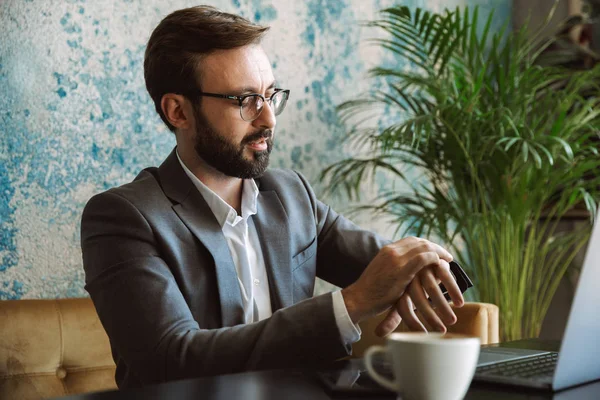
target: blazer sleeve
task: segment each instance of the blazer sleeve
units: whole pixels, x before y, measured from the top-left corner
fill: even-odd
[[[317,227],[318,239],[317,256],[317,276],[335,285],[343,288],[351,284],[358,279],[366,267],[383,246],[391,242],[375,233],[361,228],[348,219],[334,211],[330,206],[317,199],[311,187],[307,181],[300,173],[296,172],[303,183],[310,198]]]
[[[168,266],[159,254],[152,229],[142,214],[129,200],[117,193],[110,191],[93,197],[88,203],[82,217],[81,238],[87,290],[92,298],[101,321],[109,337],[115,359],[120,358],[127,367],[127,373],[136,377],[132,381],[148,384],[170,380],[262,369],[306,366],[329,362],[349,354],[350,349],[341,340],[333,312],[332,295],[328,294],[312,298],[276,312],[269,318],[256,323],[218,329],[203,329],[194,318]]]

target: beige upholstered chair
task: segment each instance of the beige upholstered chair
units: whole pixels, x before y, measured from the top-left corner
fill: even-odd
[[[482,344],[498,343],[499,339],[499,328],[498,323],[499,315],[499,311],[496,305],[484,303],[467,303],[461,308],[453,307],[458,319],[457,323],[447,328],[450,333],[459,333],[479,337]],[[373,345],[385,343],[385,339],[379,337],[374,334],[374,330],[386,314],[382,314],[359,324],[362,331],[361,339],[353,345],[353,357],[362,357],[367,348]],[[401,324],[397,331],[407,331],[406,325]]]
[[[115,367],[112,358],[108,339],[90,299],[61,299],[59,300],[30,300],[0,301],[0,399],[23,400],[43,399],[47,398],[116,388],[114,377]]]

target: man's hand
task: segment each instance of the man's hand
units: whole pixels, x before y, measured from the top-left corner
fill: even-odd
[[[433,329],[442,332],[446,332],[446,326],[454,324],[456,320],[456,316],[438,286],[441,281],[444,285],[454,305],[461,308],[464,304],[464,300],[461,291],[451,273],[448,264],[445,260],[441,260],[438,268],[428,267],[419,272],[406,291],[388,313],[386,317],[377,327],[375,333],[379,336],[384,336],[396,329],[400,322],[404,320],[409,329],[415,331],[428,331],[422,321]],[[431,304],[428,299],[431,299]]]
[[[435,319],[426,307],[423,301],[431,308],[427,299],[427,293],[438,308],[447,312],[449,310],[455,321],[454,314],[446,302],[437,284],[438,279],[447,287],[453,300],[457,290],[462,300],[460,291],[448,269],[448,263],[453,260],[451,254],[440,246],[424,239],[408,237],[383,247],[356,282],[341,291],[351,320],[356,323],[387,310],[396,305],[384,321],[386,329],[395,324],[394,329],[400,321],[400,315],[410,318],[405,305],[410,305],[410,312],[414,314],[410,301],[405,300],[399,301],[404,293],[408,290],[411,296],[430,318]],[[440,308],[440,296],[447,309]]]

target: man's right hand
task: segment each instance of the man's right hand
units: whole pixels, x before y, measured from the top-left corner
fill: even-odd
[[[441,266],[441,260],[448,262],[452,261],[452,255],[442,247],[427,240],[413,237],[407,237],[383,247],[367,267],[356,282],[341,291],[349,315],[354,324],[383,312],[395,305],[418,273],[425,268],[430,267],[434,270]]]

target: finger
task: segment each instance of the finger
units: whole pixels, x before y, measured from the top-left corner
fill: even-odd
[[[436,313],[445,325],[453,325],[456,321],[456,317],[453,311],[438,285],[438,282],[431,268],[426,269],[421,271],[418,276],[423,289],[430,300]],[[440,263],[446,263],[442,259]]]
[[[409,260],[406,264],[406,269],[408,274],[411,281],[416,275],[419,272],[424,268],[430,266],[437,266],[440,260],[439,255],[435,252],[422,252],[409,259]]]
[[[415,244],[421,242],[422,240],[421,238],[413,236],[408,236],[391,243],[393,245],[397,245],[401,246],[407,243],[410,243]]]
[[[461,291],[455,279],[450,270],[449,264],[442,260],[439,265],[434,270],[435,274],[440,280],[446,289],[451,300],[455,306],[460,307],[464,306],[464,299]],[[446,300],[443,302],[447,302]]]
[[[419,254],[424,253],[432,252],[437,253],[438,257],[445,260],[449,262],[452,260],[452,255],[440,246],[425,240],[422,240],[410,248],[406,253],[406,257],[411,258]]]
[[[422,331],[427,332],[427,329],[425,327],[417,317],[413,308],[413,304],[409,295],[405,294],[398,301],[396,306],[399,314],[401,318],[405,323],[409,330],[414,331]]]
[[[418,311],[422,314],[425,319],[433,329],[442,333],[446,332],[446,327],[429,302],[424,291],[419,279],[414,279],[408,289],[410,297]]]
[[[417,317],[421,323],[425,328],[428,332],[430,332],[434,331],[434,329],[427,321],[419,311],[418,309],[414,309],[414,311]]]
[[[392,332],[396,330],[402,319],[401,318],[396,308],[397,307],[392,307],[389,311],[384,320],[379,323],[375,330],[375,334],[380,337],[386,336]]]
[[[454,259],[451,253],[443,247],[438,244],[432,242],[428,242],[435,247],[439,255],[440,253],[440,258],[444,259],[445,261],[450,262]]]
[[[446,249],[439,245],[428,240],[416,237],[407,237],[387,245],[393,248],[405,250],[408,248],[411,249],[406,253],[409,255],[415,255],[422,252],[428,252],[430,251],[437,252],[440,258],[444,259],[449,262],[453,260],[453,256]]]
[[[419,239],[421,243],[424,243],[431,247],[433,251],[437,252],[440,257],[448,262],[452,261],[453,257],[451,253],[446,249],[440,245],[436,243],[430,241],[426,239]]]

